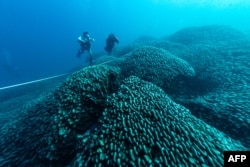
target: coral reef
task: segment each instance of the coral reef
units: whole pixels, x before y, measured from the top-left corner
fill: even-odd
[[[67,140],[71,140],[72,136],[77,137],[77,134],[83,133],[89,129],[92,125],[96,123],[102,112],[105,106],[106,96],[116,91],[119,81],[119,75],[120,71],[119,68],[101,65],[97,66],[92,66],[74,73],[62,84],[54,94],[57,101],[58,109],[57,113],[54,118],[54,131],[59,133],[49,140],[51,147],[56,150],[51,150],[50,158],[53,159],[61,156],[62,152],[68,155],[68,153],[64,151],[65,147],[65,143],[68,143]],[[76,143],[71,141],[71,143],[77,144]],[[59,155],[55,154],[59,153]]]
[[[0,166],[55,166],[62,166],[68,163],[68,162],[76,152],[76,145],[78,141],[78,134],[82,134],[91,126],[95,124],[101,115],[106,97],[108,95],[115,91],[118,84],[120,69],[118,68],[106,66],[95,66],[86,68],[74,73],[54,91],[41,97],[41,99],[37,99],[36,102],[31,104],[25,108],[21,108],[15,119],[1,128],[1,132],[2,136],[0,140],[0,147],[1,151]]]
[[[195,76],[186,79],[182,78],[185,82],[181,87],[174,87],[168,93],[175,101],[184,105],[190,109],[194,115],[229,135],[230,136],[235,139],[239,139],[245,146],[250,147],[249,131],[250,124],[249,120],[250,111],[249,100],[250,96],[248,92],[250,92],[249,84],[250,82],[249,58],[250,54],[250,41],[239,31],[227,26],[205,26],[201,27],[190,27],[182,30],[174,34],[175,37],[178,33],[178,40],[167,38],[159,40],[146,41],[143,45],[146,45],[164,49],[168,52],[181,58],[188,62],[195,70]],[[185,42],[190,36],[192,42]]]
[[[181,78],[191,77],[195,75],[194,69],[185,61],[173,55],[162,49],[154,47],[148,46],[144,46],[136,49],[130,53],[122,63],[121,66],[123,75],[126,76],[134,75],[140,78],[153,83],[161,87],[166,91],[170,90],[173,86],[177,86],[179,82],[182,82]]]
[[[69,166],[161,166],[184,166],[188,164],[191,166],[223,166],[223,150],[245,149],[240,144],[223,135],[223,134],[192,115],[189,110],[174,102],[166,95],[162,89],[152,84],[139,79],[139,78],[132,76],[124,80],[117,93],[111,94],[107,100],[107,105],[99,122],[100,126],[96,128],[94,133],[86,137],[82,141],[82,151],[78,153],[75,159]]]
[[[0,143],[0,166],[35,166],[35,164],[38,166],[45,166],[49,164],[49,162],[46,157],[46,156],[50,149],[48,142],[48,138],[53,136],[53,124],[51,124],[53,116],[56,114],[55,101],[52,94],[48,93],[43,95],[34,102],[26,107],[18,109],[15,114],[0,130],[1,134]]]
[[[204,95],[186,98],[180,97],[176,97],[175,100],[186,107],[190,109],[195,116],[203,120],[208,124],[214,127],[223,132],[232,138],[241,141],[241,143],[247,147],[250,147],[250,138],[249,134],[250,128],[250,104],[248,103],[250,99],[250,86],[236,86],[228,90],[221,90],[213,91]]]
[[[219,28],[225,37],[218,41],[208,40],[201,43],[193,43],[186,45],[174,45],[178,48],[170,47],[168,51],[177,55],[190,63],[195,70],[196,75],[185,82],[187,86],[182,89],[184,97],[173,94],[170,96],[174,97],[175,101],[182,104],[190,109],[194,115],[222,131],[233,138],[241,141],[245,146],[250,147],[249,130],[250,132],[250,109],[249,101],[250,99],[250,87],[248,86],[250,82],[250,68],[249,63],[250,51],[250,41],[240,34],[237,38],[237,30],[226,28],[228,27],[221,26],[220,28],[212,27],[211,26],[209,32],[216,32]],[[191,32],[196,30],[192,30],[189,28]],[[235,39],[232,34],[235,34]],[[226,37],[232,37],[229,39]]]
[[[89,166],[204,166],[223,166],[223,150],[245,150],[250,148],[249,138],[250,124],[250,83],[250,72],[249,68],[250,42],[238,31],[226,26],[206,26],[204,27],[193,27],[181,30],[170,37],[158,40],[144,37],[139,39],[133,44],[123,48],[111,56],[96,55],[94,62],[96,64],[73,73],[56,88],[43,94],[37,99],[21,108],[16,103],[1,113],[3,122],[0,131],[0,166],[50,166],[54,167],[71,166],[82,167]],[[5,99],[4,103],[0,103],[0,110],[5,108],[13,102],[25,103],[25,99],[17,98],[12,101],[2,95],[0,99]],[[43,86],[38,84],[34,89],[49,87],[45,82]],[[35,98],[37,93],[28,98]],[[26,86],[24,91],[28,94]],[[17,92],[13,96],[21,94]]]
[[[221,41],[234,40],[238,40],[245,37],[244,36],[240,31],[239,31],[229,26],[215,25],[209,25],[211,26],[192,27],[190,27],[182,29],[171,36],[169,38],[170,41],[179,43],[188,44],[198,43],[212,41]]]

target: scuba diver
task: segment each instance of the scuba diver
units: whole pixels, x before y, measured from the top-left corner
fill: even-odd
[[[92,63],[92,55],[91,46],[91,42],[93,42],[96,40],[92,38],[91,38],[88,32],[84,32],[81,36],[78,37],[78,42],[80,43],[80,47],[82,47],[78,50],[77,57],[79,57],[80,59],[81,55],[82,54],[83,54],[85,50],[87,50],[89,54],[89,60],[91,65]]]
[[[104,49],[107,51],[108,55],[110,55],[115,44],[116,43],[120,44],[119,43],[119,39],[113,34],[110,34],[106,40],[106,45]]]

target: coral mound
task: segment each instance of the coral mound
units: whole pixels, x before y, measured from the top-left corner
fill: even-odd
[[[110,94],[116,91],[118,78],[120,73],[120,69],[113,67],[101,65],[86,68],[74,73],[53,92],[51,92],[25,108],[21,108],[17,113],[19,114],[16,118],[7,125],[1,128],[0,148],[1,152],[0,157],[0,166],[66,166],[66,165],[76,153],[76,146],[79,140],[78,135],[82,134],[97,122],[104,109],[106,97]]]
[[[58,152],[58,146],[62,147],[62,153],[64,148],[64,143],[67,143],[72,136],[76,137],[77,134],[81,134],[88,130],[92,125],[96,123],[102,112],[104,108],[105,102],[107,96],[115,91],[118,85],[118,81],[120,70],[119,68],[102,65],[97,66],[88,67],[73,74],[62,84],[54,94],[57,100],[57,113],[54,118],[53,127],[55,132],[59,132],[49,141],[52,148],[56,148],[56,152]],[[52,153],[49,157],[53,159],[57,157],[52,149]]]
[[[181,82],[183,77],[191,77],[195,75],[194,69],[184,60],[173,55],[167,52],[166,50],[154,47],[148,46],[143,46],[131,52],[121,64],[122,72],[126,77],[133,75],[138,77],[144,80],[151,82],[164,89],[168,89],[174,86],[177,82]],[[178,76],[178,81],[176,80]]]
[[[152,84],[139,79],[139,78],[132,76],[124,80],[124,82],[120,87],[118,92],[109,96],[107,100],[107,106],[99,122],[100,126],[94,130],[95,132],[82,140],[82,152],[79,152],[77,156],[70,166],[184,166],[188,164],[191,166],[223,166],[223,150],[229,150],[236,149],[236,143],[227,138],[221,133],[190,114],[190,111],[172,101],[160,88]]]
[[[229,26],[211,25],[211,26],[191,27],[185,28],[177,32],[170,37],[170,41],[177,42],[177,43],[190,44],[203,42],[214,41],[218,42],[219,41],[238,40],[244,38],[244,35],[239,31]]]

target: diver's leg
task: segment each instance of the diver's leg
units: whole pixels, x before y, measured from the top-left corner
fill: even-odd
[[[92,59],[93,61],[92,56],[92,51],[93,50],[89,49],[89,61],[91,66],[92,64]]]
[[[80,48],[82,49],[79,49],[77,53],[77,56],[79,59],[84,52],[84,49]]]
[[[77,53],[77,57],[80,58],[81,56],[81,50],[79,49]]]

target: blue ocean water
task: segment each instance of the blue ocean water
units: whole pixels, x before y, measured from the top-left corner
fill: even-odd
[[[79,47],[76,41],[77,37],[84,31],[88,31],[96,41],[93,45],[93,53],[104,52],[105,39],[110,32],[114,33],[119,37],[121,46],[129,43],[141,36],[149,36],[160,37],[168,35],[184,27],[212,24],[223,24],[230,25],[242,31],[249,31],[249,24],[248,20],[249,12],[249,5],[248,1],[187,1],[141,0],[136,1],[130,0],[123,1],[113,0],[102,1],[96,0],[73,0],[75,1],[57,0],[52,1],[44,0],[39,0],[35,1],[29,0],[20,1],[16,0],[0,0],[0,86],[5,86],[29,81],[67,72],[76,67],[86,63],[85,58],[77,59],[75,55]]]
[[[250,151],[250,145],[250,37],[250,26],[248,20],[250,4],[247,0],[213,0],[209,1],[187,0],[94,0],[54,1],[40,0],[35,1],[1,0],[0,6],[0,167],[18,166],[22,167],[31,166],[49,167],[129,166],[133,167],[158,166],[204,166],[223,167],[224,151]],[[92,43],[93,61],[90,65],[87,52],[78,59],[77,52],[80,47],[77,38],[86,30],[96,41]],[[106,53],[104,49],[107,36],[112,32],[120,39],[112,52]]]

